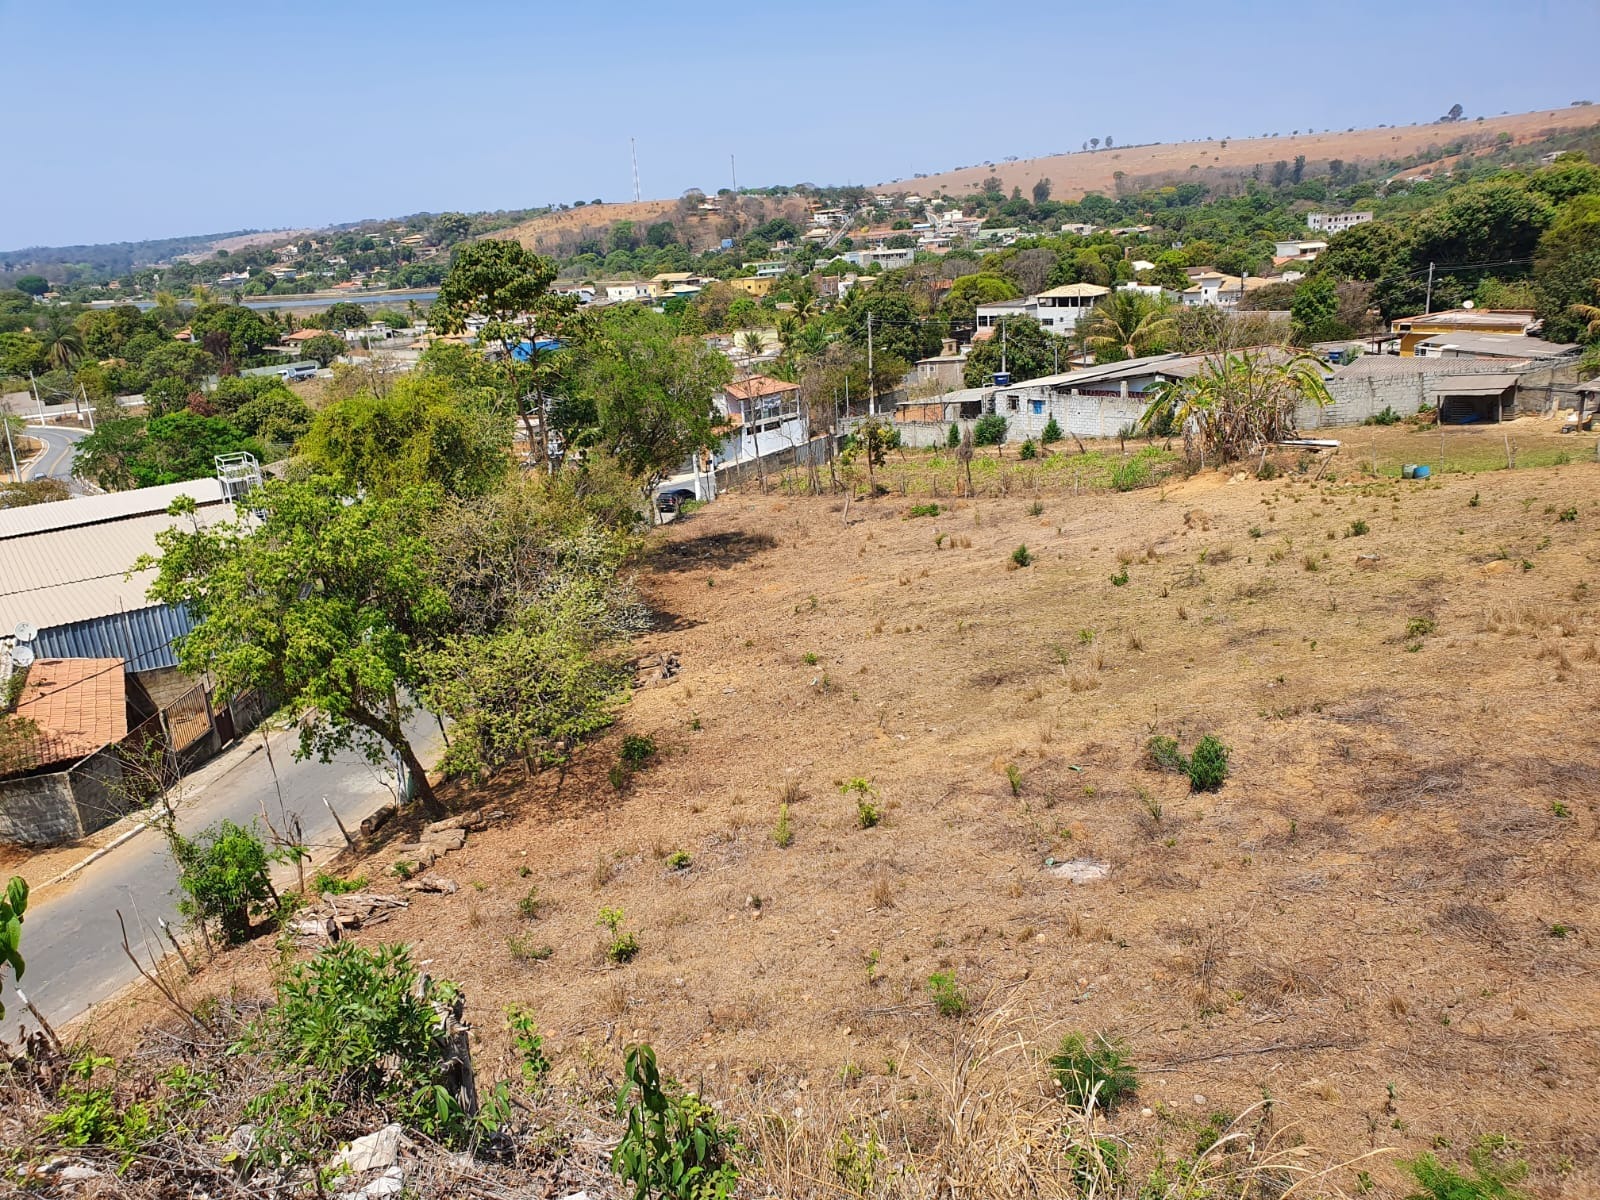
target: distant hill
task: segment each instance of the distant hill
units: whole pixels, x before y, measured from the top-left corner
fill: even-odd
[[[1574,106],[1566,108],[1454,122],[1352,130],[1163,143],[1074,152],[1014,161],[994,161],[877,185],[877,190],[902,190],[928,195],[938,190],[955,197],[978,191],[987,177],[998,176],[1007,192],[1019,186],[1026,194],[1041,177],[1050,179],[1052,198],[1073,201],[1092,191],[1114,195],[1120,171],[1126,186],[1149,186],[1220,173],[1248,173],[1259,164],[1265,172],[1277,161],[1305,155],[1310,164],[1339,159],[1364,165],[1419,155],[1434,146],[1443,159],[1444,148],[1463,138],[1493,146],[1503,132],[1516,144],[1539,141],[1550,134],[1600,124],[1600,106]]]
[[[140,268],[174,260],[181,257],[204,255],[220,243],[239,245],[285,238],[288,233],[270,234],[251,229],[162,239],[100,244],[26,248],[0,252],[0,279],[33,273],[44,275],[56,282],[86,275],[101,278],[118,277]]]

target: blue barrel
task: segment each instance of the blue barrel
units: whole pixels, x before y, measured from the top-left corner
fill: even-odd
[[[1425,479],[1430,477],[1431,473],[1430,467],[1426,465],[1418,465],[1413,468],[1412,478],[1417,479]]]

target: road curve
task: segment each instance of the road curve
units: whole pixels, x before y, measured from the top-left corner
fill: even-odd
[[[87,431],[69,427],[51,427],[28,425],[26,435],[43,443],[45,451],[25,473],[27,479],[32,480],[55,478],[67,481],[72,478],[72,469],[77,441],[87,435]]]

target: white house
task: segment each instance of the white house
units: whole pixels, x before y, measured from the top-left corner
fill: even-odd
[[[1309,229],[1331,235],[1344,231],[1357,225],[1372,221],[1375,214],[1371,211],[1342,213],[1308,213],[1306,220]]]
[[[1313,261],[1319,253],[1327,249],[1327,242],[1318,240],[1279,240],[1274,243],[1274,261],[1283,261],[1294,259],[1306,261]]]
[[[1183,292],[1180,298],[1183,305],[1192,307],[1205,306],[1227,308],[1236,308],[1243,293],[1243,283],[1240,278],[1217,272],[1210,272],[1192,277],[1192,285]]]
[[[1109,288],[1087,283],[1074,283],[1050,289],[1032,298],[1036,306],[1036,318],[1047,331],[1061,335],[1069,334],[1084,317],[1109,293]]]
[[[1036,317],[1037,308],[1032,298],[1016,299],[978,304],[975,309],[976,326],[979,330],[997,328],[1003,321],[1023,316]]]
[[[843,255],[845,259],[863,268],[876,264],[883,270],[890,270],[910,266],[914,261],[916,251],[912,248],[894,249],[883,248],[853,250]]]
[[[651,298],[652,294],[649,284],[637,281],[612,281],[603,284],[606,301],[613,303],[646,300]]]
[[[727,417],[732,429],[725,437],[720,457],[727,462],[744,461],[801,445],[808,440],[808,425],[800,406],[799,385],[759,375],[728,383],[717,399],[718,406]]]

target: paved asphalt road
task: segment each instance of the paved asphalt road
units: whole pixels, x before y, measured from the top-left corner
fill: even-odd
[[[162,837],[147,829],[98,860],[28,910],[23,928],[24,990],[52,1024],[58,1027],[138,977],[121,949],[117,910],[126,918],[131,943],[138,949],[146,933],[153,944],[159,936],[158,917],[177,924],[174,867]],[[327,764],[293,760],[294,735],[279,730],[270,735],[271,753],[282,789],[284,810],[300,815],[313,863],[326,863],[343,844],[322,800],[326,795],[348,829],[393,796],[393,772],[375,768],[355,754],[344,754]],[[275,825],[282,826],[272,771],[258,731],[189,778],[180,811],[180,827],[189,834],[226,818],[242,824],[259,818],[263,801]],[[423,763],[434,762],[443,744],[439,728],[431,714],[417,713],[408,731]],[[7,974],[3,997],[8,1016],[0,1036],[14,1033],[20,1010]]]
[[[72,467],[76,441],[87,435],[87,431],[71,427],[45,427],[30,425],[26,431],[27,436],[40,440],[45,446],[45,452],[25,474],[31,480],[52,477],[70,481],[72,475]]]

